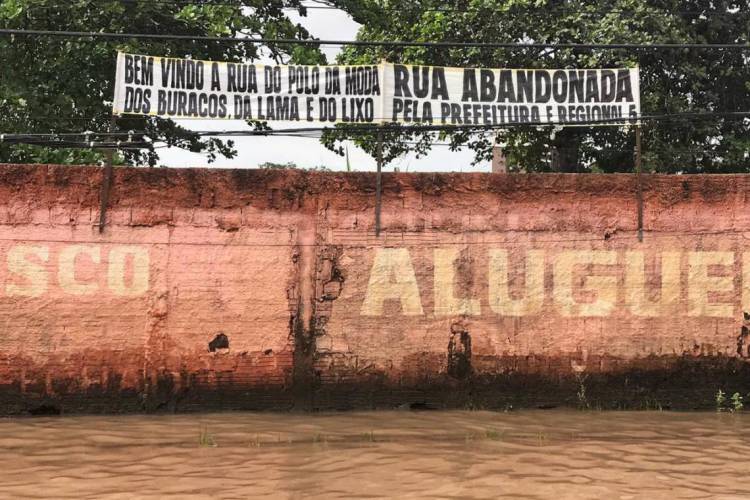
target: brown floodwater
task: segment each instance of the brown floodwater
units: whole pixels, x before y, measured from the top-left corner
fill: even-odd
[[[176,498],[395,498],[650,499],[714,498],[729,499],[750,498],[750,414],[645,412],[584,412],[552,410],[502,413],[480,412],[380,412],[324,414],[216,414],[202,415],[46,418],[0,421],[0,498]]]

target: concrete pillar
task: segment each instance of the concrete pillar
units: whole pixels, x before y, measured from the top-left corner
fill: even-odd
[[[493,148],[492,173],[507,173],[507,167],[506,158],[501,147],[496,143]]]

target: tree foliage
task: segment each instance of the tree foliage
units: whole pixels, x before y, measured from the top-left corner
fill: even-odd
[[[253,60],[259,57],[261,49],[255,45],[190,41],[82,40],[67,38],[18,36],[0,39],[0,133],[53,133],[86,131],[103,132],[108,130],[115,75],[116,55],[118,50],[149,55],[230,61]],[[284,11],[285,6],[295,8],[303,15],[307,12],[300,0],[222,0],[218,2],[196,2],[183,0],[1,0],[0,5],[0,28],[168,34],[202,36],[242,36],[307,39],[311,37],[304,28],[291,22]],[[219,155],[230,157],[236,154],[231,143],[213,139],[204,140],[170,120],[141,117],[123,117],[116,120],[115,131],[145,130],[151,141],[207,154],[210,162]],[[101,159],[101,153],[89,150],[56,149],[38,146],[0,144],[0,161],[25,162],[87,163]],[[316,48],[267,46],[262,49],[279,62],[320,63],[325,59]],[[159,151],[152,146],[146,149],[125,151],[122,159],[127,163],[156,165]]]
[[[452,0],[331,0],[363,25],[357,37],[364,40],[458,41],[519,43],[532,41],[543,43],[709,43],[748,44],[750,36],[750,0],[683,1],[669,0]],[[734,50],[586,50],[576,49],[539,50],[348,47],[339,59],[343,64],[376,63],[384,59],[391,62],[448,66],[527,68],[597,68],[641,66],[642,114],[651,115],[697,112],[750,111],[750,53]],[[549,126],[523,129],[517,128],[478,135],[461,132],[440,135],[457,148],[463,145],[474,149],[478,161],[491,158],[494,139],[503,145],[512,169],[543,171],[558,167],[583,171],[627,171],[633,168],[634,130],[617,127],[579,127],[553,131]],[[664,172],[709,172],[750,171],[750,121],[718,117],[648,121],[643,126],[644,168]],[[385,158],[389,160],[409,151],[426,154],[435,135],[388,132]],[[340,151],[340,140],[353,137],[364,149],[374,153],[374,134],[356,134],[352,127],[342,127],[335,133],[327,134],[323,141],[329,148]]]

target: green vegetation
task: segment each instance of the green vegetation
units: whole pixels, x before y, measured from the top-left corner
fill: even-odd
[[[363,25],[357,37],[366,40],[462,41],[516,43],[522,42],[623,44],[632,43],[749,43],[750,0],[731,1],[623,0],[467,0],[448,4],[441,0],[332,0]],[[468,49],[433,47],[347,47],[340,59],[344,63],[376,63],[380,61],[447,66],[496,68],[604,68],[641,66],[642,113],[648,115],[699,112],[750,111],[750,64],[742,51],[668,50],[598,50],[562,49],[548,50]],[[643,162],[645,169],[663,172],[750,172],[750,124],[738,119],[685,119],[647,122],[643,128]],[[496,134],[507,156],[511,171],[578,170],[590,172],[630,171],[633,167],[634,131],[617,127],[573,127],[552,133],[551,127],[503,130]],[[430,138],[425,134],[387,132],[384,158],[389,162],[408,151],[424,154],[430,149]],[[446,136],[454,148],[466,144],[475,151],[477,160],[490,160],[495,134],[473,135],[460,131]],[[374,156],[375,134],[354,136],[341,126],[341,131],[324,137],[324,144],[339,152],[341,139],[352,138]]]
[[[585,381],[587,377],[585,374],[580,373],[575,374],[579,387],[577,393],[578,408],[583,410],[590,408],[590,404],[587,398],[586,394],[586,390]]]
[[[207,427],[201,427],[199,438],[199,447],[217,447],[218,445],[213,435],[209,433]]]
[[[720,388],[715,395],[716,410],[719,412],[725,411],[734,412],[742,411],[744,407],[744,399],[739,392],[733,393],[731,397],[727,398],[727,394],[723,392]]]
[[[732,411],[740,411],[744,408],[743,401],[743,397],[738,393],[734,393],[731,398]]]
[[[373,430],[369,432],[363,433],[361,436],[362,441],[369,442],[375,442],[375,436]]]
[[[262,169],[271,170],[299,169],[304,169],[293,162],[280,163],[272,162],[265,162],[258,165],[258,168]],[[318,171],[331,171],[328,167],[320,165],[321,166],[317,166],[305,169],[303,170]]]
[[[260,53],[258,46],[191,41],[170,41],[84,40],[43,37],[0,37],[0,65],[3,69],[0,86],[0,131],[7,133],[34,133],[92,131],[103,132],[108,130],[115,72],[116,54],[118,50],[149,55],[232,61],[257,59]],[[300,0],[223,0],[219,2],[185,2],[179,1],[123,0],[3,0],[0,4],[0,28],[23,29],[147,33],[204,36],[249,36],[253,37],[305,39],[311,37],[306,30],[288,19],[282,7],[296,7],[301,14],[307,13]],[[171,120],[141,117],[130,117],[117,119],[116,131],[146,130],[150,139],[165,141],[168,145],[207,155],[209,162],[220,156],[232,157],[236,154],[231,141],[205,140],[177,125]],[[0,144],[0,162],[90,163],[103,159],[99,151],[54,149],[44,147]],[[322,63],[326,60],[317,49],[298,46],[268,46],[263,49],[279,62]],[[152,145],[149,149],[124,152],[121,161],[126,163],[157,165],[159,154]]]
[[[490,440],[498,441],[502,439],[502,432],[492,429],[487,429],[485,433],[485,437]]]
[[[318,433],[313,436],[313,444],[317,444],[321,443],[325,445],[329,444],[328,443],[328,438],[324,434]]]
[[[252,440],[250,442],[249,446],[252,447],[260,448],[262,443],[260,437],[257,433]]]

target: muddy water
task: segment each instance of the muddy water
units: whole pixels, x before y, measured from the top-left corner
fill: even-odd
[[[388,412],[321,415],[247,414],[105,417],[73,417],[0,421],[0,497],[5,498],[327,498],[448,498],[609,499],[750,498],[750,414],[678,413],[656,412],[607,413],[555,411],[501,413],[477,412]]]

